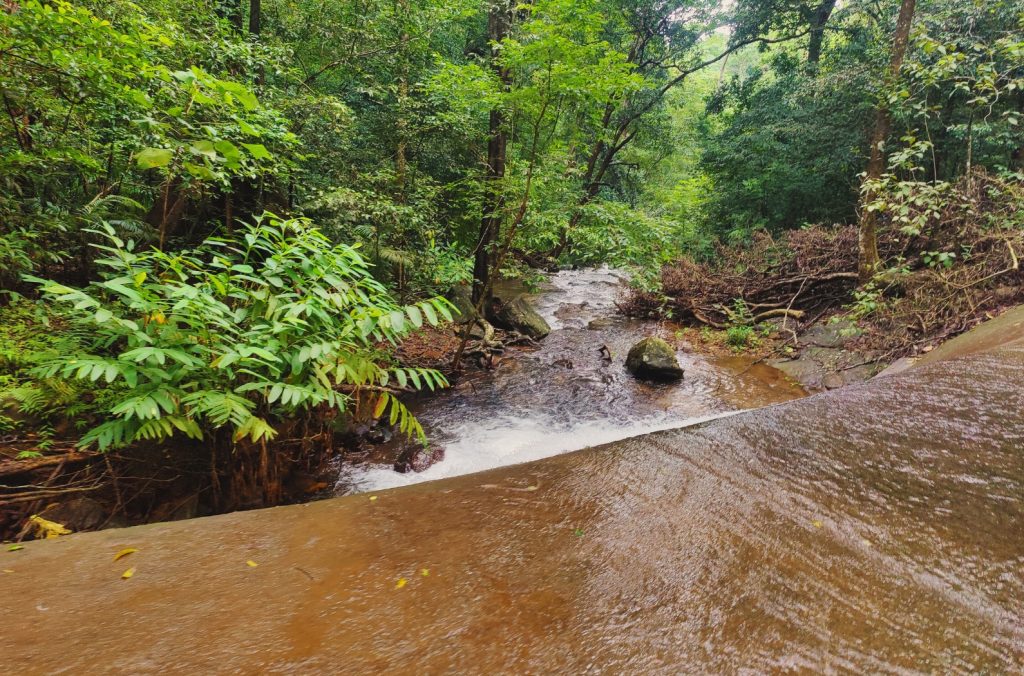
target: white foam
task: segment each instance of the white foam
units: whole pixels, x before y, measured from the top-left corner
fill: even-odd
[[[380,490],[473,473],[504,466],[519,464],[652,432],[683,427],[735,414],[735,411],[700,417],[683,419],[667,417],[644,419],[627,424],[615,424],[608,420],[581,421],[576,424],[555,429],[554,421],[538,418],[506,417],[495,420],[485,426],[475,422],[449,430],[454,441],[445,444],[445,459],[422,472],[397,473],[388,465],[352,466],[341,477],[340,484],[348,487],[349,494]]]

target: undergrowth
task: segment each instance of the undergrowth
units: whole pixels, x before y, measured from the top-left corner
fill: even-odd
[[[844,314],[858,321],[864,331],[859,343],[894,358],[912,354],[937,341],[958,334],[1001,308],[1024,302],[1024,276],[1018,259],[1024,248],[1024,182],[1018,174],[998,177],[979,169],[942,191],[941,200],[933,201],[927,195],[907,196],[904,185],[885,215],[879,245],[884,265],[867,285],[857,284],[857,234],[855,226],[811,226],[775,237],[761,231],[743,245],[718,245],[715,257],[708,262],[685,258],[662,268],[659,288],[634,288],[620,307],[628,315],[662,317],[727,332],[727,343],[738,347],[749,345],[756,324],[769,321],[793,333],[829,315]]]

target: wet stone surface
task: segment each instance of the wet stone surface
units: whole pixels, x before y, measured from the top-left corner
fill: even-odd
[[[1024,661],[1024,391],[1019,385],[1024,349],[1014,347],[915,368],[908,372],[679,430],[663,431],[545,460],[437,482],[289,507],[70,536],[3,553],[0,654],[21,673],[411,673],[1022,673]],[[125,546],[138,549],[128,559],[112,560]]]

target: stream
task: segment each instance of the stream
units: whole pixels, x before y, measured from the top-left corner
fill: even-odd
[[[542,347],[459,389],[421,402],[421,414],[449,450],[449,458],[417,476],[366,465],[353,474],[362,489],[418,481],[548,454],[555,457],[390,491],[35,541],[1,553],[0,655],[19,673],[120,673],[585,674],[779,673],[1024,674],[1024,434],[1024,306],[930,352],[908,371],[688,427],[638,436],[574,453],[560,452],[601,439],[794,396],[770,371],[684,354],[687,379],[675,387],[647,387],[621,372],[624,346],[656,325],[618,320],[597,332],[581,327],[611,311],[596,282],[611,272],[558,275],[537,301],[559,327]],[[605,340],[616,356],[609,367],[590,361],[591,348]],[[573,358],[572,370],[551,362]]]
[[[625,370],[624,359],[631,346],[648,334],[671,338],[676,328],[663,323],[623,318],[615,306],[628,279],[621,271],[606,268],[555,272],[529,300],[550,325],[553,332],[534,349],[513,348],[496,370],[471,374],[449,391],[415,400],[409,405],[424,427],[432,444],[445,449],[444,459],[422,472],[398,473],[391,464],[368,463],[343,465],[336,489],[338,495],[379,490],[530,461],[654,431],[684,426],[738,411],[803,397],[805,393],[777,370],[742,357],[708,357],[681,350],[676,354],[686,374],[682,383],[662,385],[639,382]],[[524,290],[508,284],[498,291],[506,297]],[[612,354],[610,362],[601,354],[603,345]]]

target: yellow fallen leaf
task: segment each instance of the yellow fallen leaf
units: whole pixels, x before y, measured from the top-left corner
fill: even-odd
[[[817,528],[821,528],[823,526],[823,522],[819,520],[814,520],[812,523],[813,526]]]
[[[8,547],[7,551],[11,552],[18,551],[24,549],[24,545],[10,545],[12,546]]]
[[[28,520],[35,526],[36,537],[44,539],[50,539],[71,533],[72,531],[68,529],[62,524],[44,519],[36,515],[31,515]]]
[[[370,496],[369,499],[370,501],[374,501],[378,499],[378,496],[374,495],[375,496]]]
[[[408,580],[407,579],[403,577],[398,580],[396,584],[395,589],[400,589],[407,585]]]
[[[138,551],[136,548],[126,548],[119,551],[115,556],[113,560],[116,561],[120,560],[122,558]]]
[[[424,578],[425,577],[429,576],[429,569],[424,568],[424,569],[421,570],[421,574]]]
[[[130,579],[134,574],[136,569],[133,567],[127,570],[122,574],[121,578],[125,580]]]
[[[253,568],[258,566],[258,565],[255,561],[249,560],[246,562],[247,566],[248,566]]]

